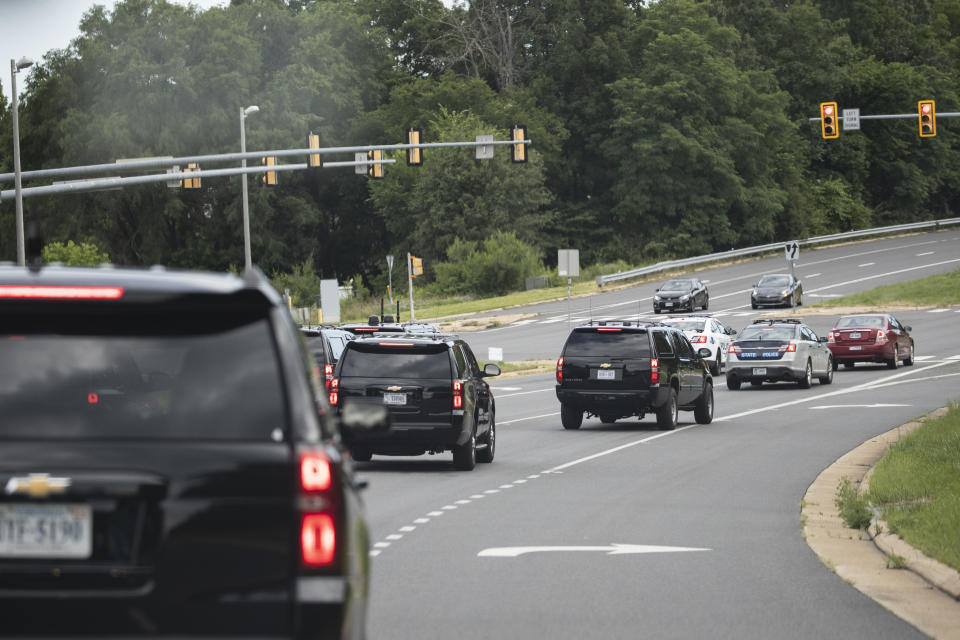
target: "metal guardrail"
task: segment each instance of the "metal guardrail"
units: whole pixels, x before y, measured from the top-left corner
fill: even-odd
[[[677,268],[751,255],[761,254],[784,249],[785,242],[768,244],[726,251],[683,259],[659,262],[653,265],[607,275],[602,275],[595,277],[598,287],[610,283]],[[811,245],[848,239],[905,231],[927,229],[960,224],[960,218],[947,218],[938,220],[903,224],[813,237],[797,242],[802,245]]]

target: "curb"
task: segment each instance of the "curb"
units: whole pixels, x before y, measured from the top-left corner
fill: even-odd
[[[846,477],[857,487],[869,481],[869,474],[888,448],[931,418],[938,417],[946,412],[945,408],[868,440],[840,458],[818,475],[808,489],[801,504],[801,517],[805,541],[826,566],[854,587],[930,637],[960,640],[960,574],[923,554],[893,534],[883,533],[872,538],[864,531],[849,529],[841,519],[834,501],[842,478]],[[889,568],[891,554],[906,560],[906,571]],[[881,522],[882,530],[888,530],[887,524]]]

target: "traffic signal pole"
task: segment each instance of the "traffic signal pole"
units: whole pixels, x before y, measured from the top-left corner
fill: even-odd
[[[407,256],[408,278],[408,285],[410,308],[410,322],[415,322],[415,317],[414,306],[413,287],[412,256],[408,251]]]

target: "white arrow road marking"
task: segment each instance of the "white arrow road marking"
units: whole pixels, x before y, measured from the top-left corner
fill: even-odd
[[[908,407],[913,406],[908,404],[843,404],[841,405],[822,405],[810,407],[810,409],[826,409],[849,408],[877,408],[900,407]]]
[[[517,557],[528,553],[551,552],[603,552],[610,555],[640,554],[703,551],[709,551],[713,549],[647,545],[621,544],[613,543],[608,546],[533,546],[488,548],[479,552],[477,557]]]

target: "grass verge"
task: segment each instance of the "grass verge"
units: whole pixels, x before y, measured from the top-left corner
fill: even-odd
[[[893,532],[928,555],[960,571],[960,405],[954,403],[943,417],[925,422],[920,428],[902,439],[888,451],[877,465],[871,477],[869,499],[877,507]]]
[[[823,308],[857,306],[891,307],[899,305],[946,307],[960,304],[960,269],[949,273],[931,276],[908,282],[881,286],[864,292],[816,303],[810,308]]]
[[[555,360],[527,360],[525,361],[491,362],[501,367],[501,374],[517,374],[530,375],[538,373],[554,372],[556,364]],[[481,362],[481,367],[485,366],[489,362]]]
[[[859,493],[847,477],[843,477],[838,486],[838,492],[835,502],[841,517],[848,527],[856,529],[866,529],[869,525],[873,515],[868,506],[867,499],[859,495]]]

